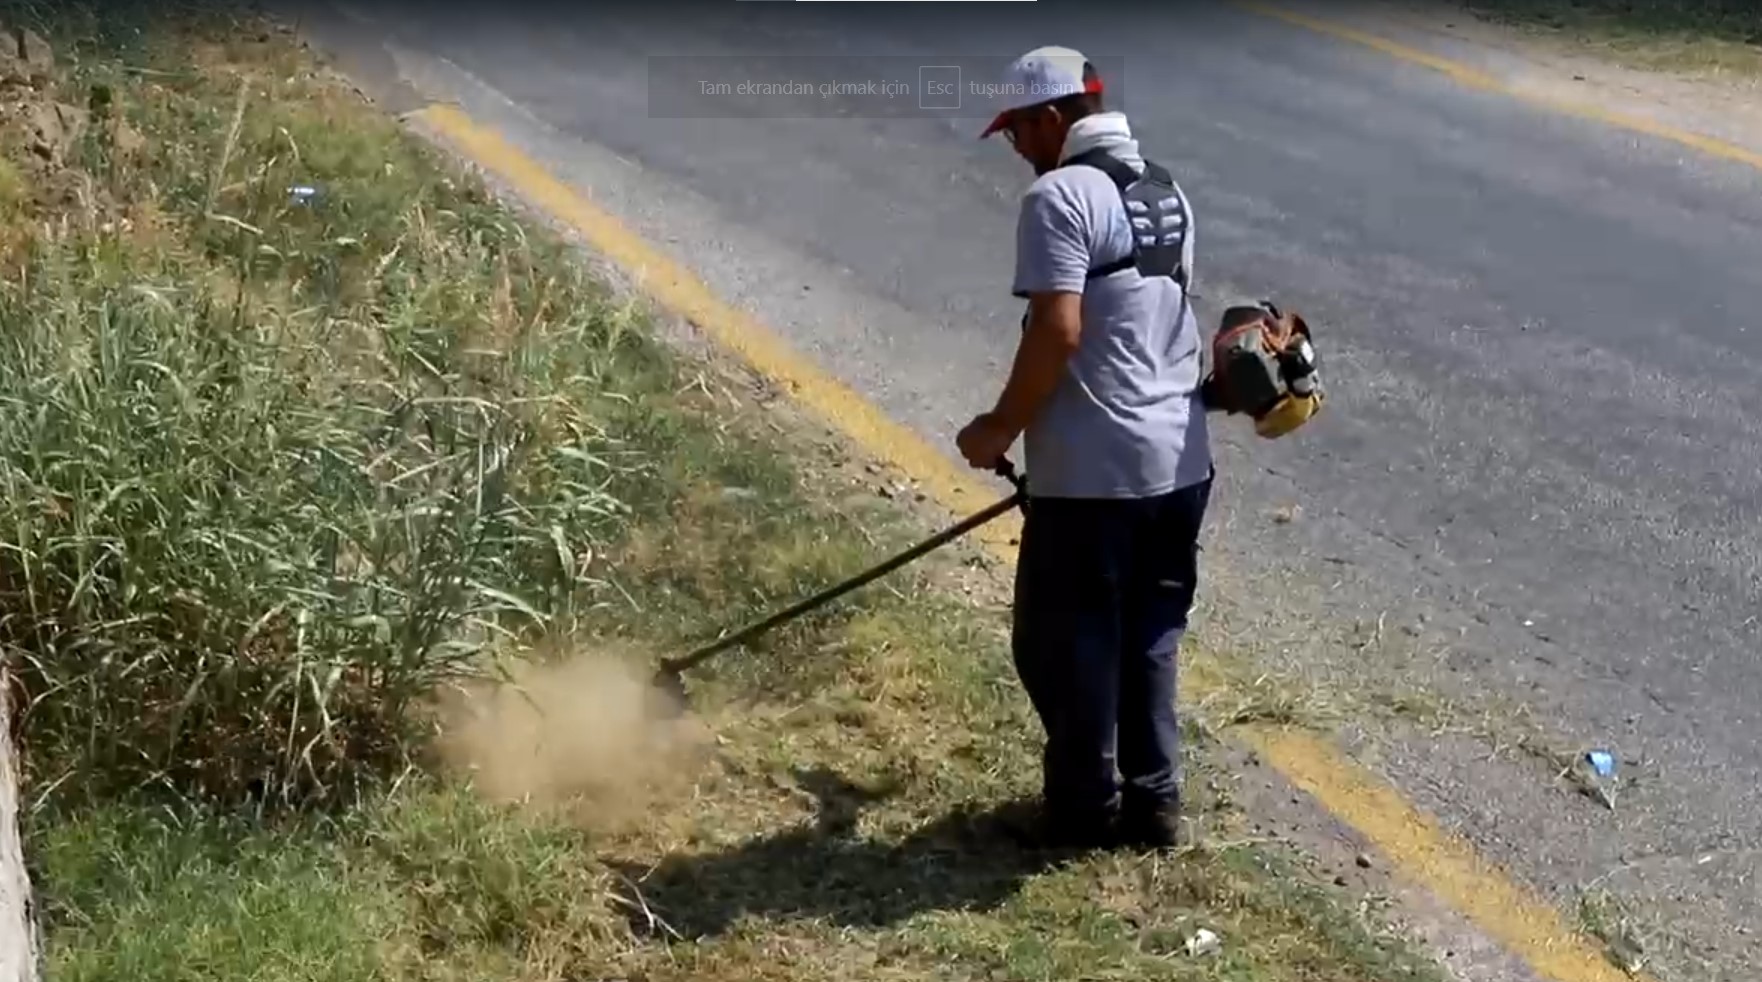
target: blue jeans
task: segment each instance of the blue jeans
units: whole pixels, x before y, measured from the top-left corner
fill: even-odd
[[[1211,479],[1155,498],[1114,500],[1031,498],[1024,521],[1015,587],[1012,645],[1017,672],[1045,730],[1043,785],[1045,803],[1054,820],[1080,823],[1108,820],[1121,811],[1174,809],[1179,804],[1178,729],[1175,707],[1177,653],[1197,587],[1198,536],[1210,498]]]

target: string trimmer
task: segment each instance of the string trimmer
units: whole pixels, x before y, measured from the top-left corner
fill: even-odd
[[[751,640],[767,631],[811,612],[847,593],[879,578],[995,519],[1014,508],[1026,506],[1025,482],[1017,474],[1012,463],[1005,458],[993,470],[1016,487],[1013,494],[913,547],[858,575],[818,593],[727,636],[722,637],[680,657],[664,660],[651,684],[664,698],[664,712],[671,715],[681,714],[687,702],[683,673],[724,651]]]

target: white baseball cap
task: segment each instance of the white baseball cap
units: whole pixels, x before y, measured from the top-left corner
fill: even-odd
[[[1099,76],[1092,74],[1085,80],[1087,60],[1083,54],[1071,48],[1058,46],[1042,46],[1020,56],[1006,69],[1001,88],[1004,107],[980,136],[982,140],[1006,126],[1011,112],[1078,93],[1100,93],[1103,87]]]

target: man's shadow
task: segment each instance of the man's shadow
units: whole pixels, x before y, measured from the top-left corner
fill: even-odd
[[[820,801],[818,823],[749,842],[727,852],[706,856],[670,857],[651,870],[628,863],[612,864],[641,895],[623,906],[639,934],[668,930],[688,939],[719,935],[741,916],[825,918],[841,926],[873,928],[892,924],[928,910],[988,911],[1008,900],[1028,877],[1078,854],[1036,846],[1030,837],[1034,803],[1025,799],[983,809],[957,810],[896,843],[872,842],[848,834],[861,807],[886,796],[855,786],[836,772],[820,769],[797,773],[798,782]]]

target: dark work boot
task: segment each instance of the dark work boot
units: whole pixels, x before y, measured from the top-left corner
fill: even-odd
[[[1178,801],[1148,805],[1127,806],[1122,812],[1119,830],[1120,844],[1132,848],[1155,850],[1177,848],[1185,843],[1180,817],[1180,809]]]
[[[1020,847],[1027,850],[1078,853],[1115,848],[1118,842],[1117,814],[1112,812],[1086,814],[1080,817],[1062,814],[1040,807],[1030,815],[1018,816],[1007,824],[1008,835]]]
[[[1081,819],[1061,817],[1049,814],[1045,817],[1042,827],[1043,847],[1061,851],[1078,851],[1105,850],[1113,848],[1118,843],[1118,820],[1116,815],[1110,813],[1096,816],[1087,816]]]

